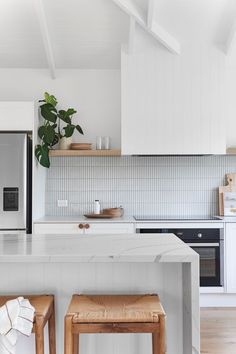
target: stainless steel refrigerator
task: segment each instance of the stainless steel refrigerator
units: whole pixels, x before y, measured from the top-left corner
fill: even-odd
[[[13,132],[0,132],[0,233],[23,232],[31,233],[32,217],[32,145],[31,136],[29,133],[21,132],[11,133]]]

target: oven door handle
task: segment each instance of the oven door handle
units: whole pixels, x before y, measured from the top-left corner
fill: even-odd
[[[187,243],[188,246],[193,247],[218,247],[221,245],[218,243],[199,243],[195,242],[197,243]]]

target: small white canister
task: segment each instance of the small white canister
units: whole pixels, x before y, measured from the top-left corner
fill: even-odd
[[[100,214],[101,210],[101,208],[99,200],[95,200],[94,203],[94,214]]]

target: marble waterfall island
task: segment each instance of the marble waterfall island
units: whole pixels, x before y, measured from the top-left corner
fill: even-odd
[[[158,293],[167,314],[167,354],[200,354],[199,325],[199,258],[196,253],[173,234],[142,234],[108,235],[12,235],[2,234],[0,238],[0,294],[55,293],[56,302],[57,354],[63,354],[63,319],[72,293],[108,293],[112,294],[131,293]],[[80,343],[80,354],[113,354],[117,353],[128,354],[142,354],[151,353],[151,334],[104,334],[102,335],[82,335]],[[20,338],[17,350],[17,354],[34,353],[33,334],[30,339]]]

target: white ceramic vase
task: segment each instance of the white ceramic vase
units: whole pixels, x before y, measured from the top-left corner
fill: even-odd
[[[72,141],[72,137],[62,137],[59,142],[59,149],[62,150],[69,150],[71,146]]]

